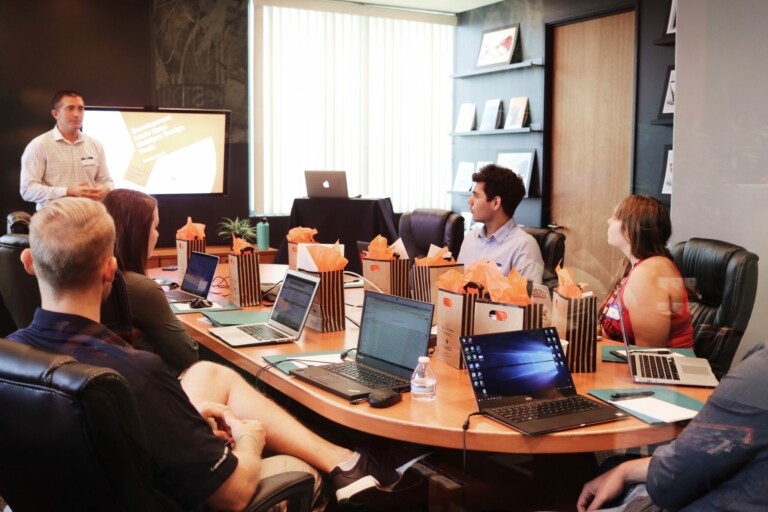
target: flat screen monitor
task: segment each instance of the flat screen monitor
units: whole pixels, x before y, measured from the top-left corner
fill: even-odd
[[[225,194],[227,181],[230,125],[230,111],[211,110],[163,109],[148,109],[117,107],[86,107],[82,130],[102,143],[104,147],[108,168],[117,188],[135,189],[152,195],[173,194]]]

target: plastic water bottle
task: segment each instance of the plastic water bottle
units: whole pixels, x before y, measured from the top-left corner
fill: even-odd
[[[257,250],[265,250],[269,249],[269,225],[266,217],[263,217],[261,221],[257,224],[256,228],[257,234]]]
[[[435,400],[436,396],[436,378],[434,373],[429,364],[429,356],[421,356],[417,366],[412,375],[410,388],[412,400],[422,402],[430,402]]]

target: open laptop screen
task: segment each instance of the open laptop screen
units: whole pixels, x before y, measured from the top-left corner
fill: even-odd
[[[418,358],[427,354],[433,308],[432,304],[366,290],[363,309],[356,361],[388,371],[402,377],[409,377],[418,363]],[[386,366],[382,368],[381,364],[385,362]]]
[[[192,251],[181,286],[183,291],[202,297],[207,297],[219,260],[218,256]]]
[[[270,316],[270,320],[277,322],[295,331],[299,331],[302,325],[313,300],[316,285],[316,281],[305,278],[294,272],[287,272],[285,276],[279,293]]]
[[[521,402],[531,398],[556,398],[575,394],[575,388],[568,369],[556,329],[548,328],[465,337],[461,338],[462,349],[473,389],[478,402],[508,401]]]

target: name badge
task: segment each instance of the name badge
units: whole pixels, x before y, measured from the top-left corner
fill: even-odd
[[[81,165],[84,166],[92,166],[96,165],[96,160],[92,157],[82,157],[81,160]]]
[[[606,316],[612,320],[616,320],[616,321],[620,320],[620,316],[618,308],[619,307],[615,304],[611,304],[609,307],[607,313],[606,311]]]

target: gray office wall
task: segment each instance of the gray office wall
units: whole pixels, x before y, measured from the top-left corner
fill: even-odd
[[[750,347],[768,338],[768,291],[768,238],[765,227],[768,219],[768,105],[765,92],[768,79],[768,62],[763,54],[768,44],[765,22],[768,18],[768,3],[763,0],[743,0],[727,2],[720,0],[678,0],[678,20],[676,42],[677,93],[675,100],[674,141],[674,176],[672,200],[673,242],[684,240],[694,236],[718,239],[741,245],[760,256],[757,298],[749,327],[734,360],[739,361]]]

